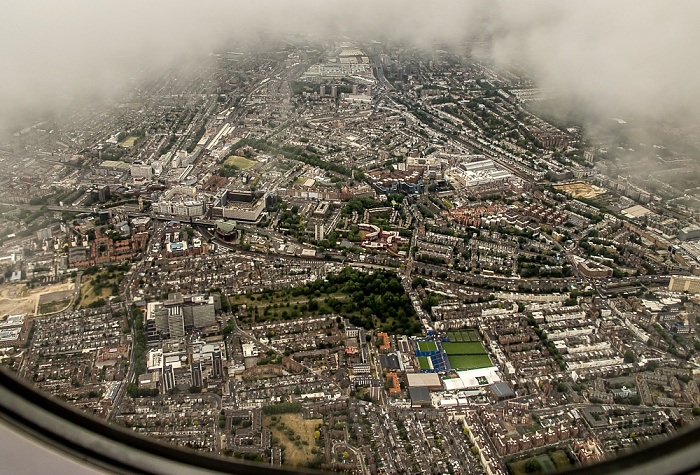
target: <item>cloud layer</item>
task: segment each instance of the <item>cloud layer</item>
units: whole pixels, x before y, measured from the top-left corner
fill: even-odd
[[[477,33],[486,33],[491,41],[487,54],[498,63],[516,62],[528,66],[539,84],[566,89],[595,112],[617,111],[641,116],[684,119],[700,125],[700,67],[694,59],[694,50],[700,42],[700,2],[689,0],[662,2],[646,0],[597,0],[575,1],[549,0],[440,0],[433,2],[413,0],[357,1],[350,3],[325,0],[192,1],[178,0],[124,0],[116,3],[103,0],[24,1],[10,0],[0,7],[4,20],[0,40],[0,129],[30,111],[60,106],[74,97],[108,93],[144,71],[168,65],[188,56],[203,54],[231,40],[274,33],[299,32],[335,35],[340,33],[363,38],[392,37],[428,47],[437,41],[458,44]]]

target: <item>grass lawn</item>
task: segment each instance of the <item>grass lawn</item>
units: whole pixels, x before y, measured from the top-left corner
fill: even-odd
[[[91,285],[86,291],[83,298],[81,298],[78,308],[81,309],[87,308],[91,304],[96,301],[102,298],[106,299],[112,295],[111,289],[109,287],[100,289],[100,293],[96,292],[94,288]],[[85,287],[82,288],[85,289]]]
[[[420,365],[420,369],[423,370],[428,370],[432,369],[430,358],[426,357],[418,357],[418,360]]]
[[[306,183],[309,179],[308,177],[304,176],[300,176],[295,180],[295,184],[300,185],[302,185]]]
[[[511,463],[509,467],[514,475],[527,475],[528,473],[525,467],[528,461],[535,458],[540,464],[542,468],[542,473],[551,473],[557,471],[558,467],[557,468],[548,454],[541,455]],[[562,450],[556,452],[561,452],[568,461],[568,459]]]
[[[450,341],[451,342],[455,342],[459,343],[460,342],[464,342],[461,332],[457,331],[459,332],[448,332],[447,335]]]
[[[38,309],[38,313],[44,315],[42,314],[47,314],[57,312],[66,308],[71,302],[73,298],[66,298],[68,299],[54,301],[46,303],[39,304]]]
[[[312,448],[316,447],[314,436],[315,426],[323,423],[323,419],[304,419],[300,413],[291,413],[272,416],[263,416],[263,427],[269,428],[272,432],[273,438],[278,438],[280,447],[284,447],[283,464],[288,465],[297,466],[297,464],[304,464],[316,457],[311,452]],[[277,421],[272,420],[273,417],[277,417]]]
[[[566,453],[562,450],[558,450],[549,455],[556,466],[556,471],[561,471],[566,470],[572,467],[571,461],[569,459]]]
[[[452,369],[459,370],[465,370],[489,367],[493,365],[490,359],[487,355],[453,355],[448,357],[449,362]]]
[[[525,469],[525,465],[527,461],[528,460],[523,460],[515,462],[514,462],[510,464],[509,465],[510,472],[514,475],[526,475],[527,473]]]
[[[137,141],[139,137],[137,136],[129,136],[123,141],[119,144],[123,147],[129,148],[134,146],[135,142]]]
[[[246,158],[239,156],[230,156],[225,160],[225,165],[231,165],[241,170],[246,170],[254,166],[257,162],[254,160],[250,160]]]
[[[113,295],[112,290],[112,285],[117,285],[123,277],[118,274],[116,276],[103,271],[97,274],[88,276],[83,276],[81,284],[79,304],[77,308],[82,309],[86,308],[94,302],[100,299],[106,299]],[[100,286],[95,284],[99,282]]]
[[[485,355],[486,351],[483,346],[480,342],[465,342],[463,343],[443,343],[442,346],[446,354],[451,355]]]
[[[438,349],[437,344],[434,342],[418,342],[418,346],[419,350],[424,352],[437,351]]]
[[[544,473],[549,473],[553,472],[557,470],[549,455],[544,454],[544,455],[537,456],[536,458],[540,463],[543,468]]]
[[[325,298],[312,298],[318,305],[318,309],[314,311],[308,311],[309,297],[304,296],[292,297],[281,292],[277,292],[262,296],[258,294],[252,296],[248,295],[229,296],[231,303],[237,305],[245,305],[249,308],[257,308],[259,313],[257,317],[251,319],[251,322],[278,321],[278,320],[295,319],[308,316],[327,314],[334,313],[333,309],[326,304]],[[341,293],[335,293],[327,296],[327,298],[333,298],[340,301],[345,301],[349,296]]]

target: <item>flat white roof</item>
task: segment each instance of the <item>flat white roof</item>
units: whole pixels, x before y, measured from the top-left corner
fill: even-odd
[[[408,373],[407,375],[408,383],[409,387],[425,387],[442,386],[442,384],[439,375],[436,373]]]
[[[485,387],[486,386],[501,381],[497,367],[493,366],[489,367],[457,372],[458,378],[446,379],[442,381],[447,391],[452,391],[461,390],[469,388]],[[483,385],[479,384],[477,378],[482,378],[486,378],[487,384]]]

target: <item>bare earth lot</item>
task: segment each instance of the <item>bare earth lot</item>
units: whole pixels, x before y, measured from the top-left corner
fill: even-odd
[[[18,284],[4,285],[0,286],[0,315],[3,316],[15,314],[36,314],[41,299],[42,304],[64,300],[67,296],[71,299],[74,288],[74,283],[64,283],[46,286],[29,290],[25,284]]]

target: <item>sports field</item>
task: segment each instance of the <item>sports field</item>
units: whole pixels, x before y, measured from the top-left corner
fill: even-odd
[[[597,186],[584,183],[570,183],[572,184],[560,185],[555,185],[555,188],[563,191],[569,194],[574,198],[581,198],[592,199],[600,195],[604,194],[606,190]]]
[[[455,342],[459,343],[464,342],[476,342],[481,341],[477,331],[473,329],[464,329],[462,330],[452,331],[447,333],[450,342]]]
[[[139,138],[138,136],[130,136],[120,143],[121,146],[127,148],[134,147],[135,143]]]
[[[447,343],[442,343],[443,349],[448,356],[453,355],[485,355],[486,351],[480,342]]]
[[[418,347],[420,351],[425,352],[437,351],[438,349],[437,344],[434,342],[427,341],[429,342],[418,342]]]
[[[420,365],[420,369],[423,370],[428,370],[432,369],[432,364],[431,366],[430,358],[426,357],[418,357],[418,360]]]
[[[466,370],[489,367],[493,365],[488,355],[456,355],[448,356],[450,367],[455,370]]]
[[[254,166],[257,162],[254,160],[250,160],[246,158],[239,156],[231,156],[226,159],[225,164],[226,165],[234,166],[240,170],[246,170]]]

